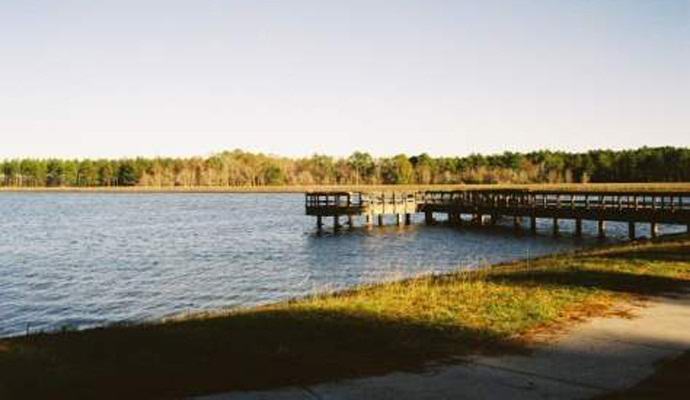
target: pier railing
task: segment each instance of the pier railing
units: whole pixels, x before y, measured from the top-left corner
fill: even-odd
[[[568,193],[544,191],[521,191],[517,190],[503,191],[437,191],[425,192],[420,207],[435,210],[456,208],[461,209],[491,209],[497,212],[508,210],[516,211],[523,215],[531,213],[538,213],[545,210],[559,210],[565,213],[577,211],[605,211],[608,216],[619,212],[626,222],[633,217],[631,213],[637,212],[646,220],[656,214],[662,220],[678,220],[682,222],[690,216],[690,192],[686,193],[647,192],[643,193],[618,192],[582,193],[574,192]]]

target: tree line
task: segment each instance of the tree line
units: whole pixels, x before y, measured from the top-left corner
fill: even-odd
[[[412,156],[401,154],[390,157],[376,158],[365,152],[355,152],[348,157],[339,158],[318,154],[304,158],[288,158],[238,150],[221,152],[208,157],[174,158],[91,159],[75,160],[53,159],[11,159],[0,161],[0,185],[7,187],[104,187],[127,186],[167,187],[218,186],[321,185],[395,184],[446,184],[549,183],[624,182],[690,182],[690,148],[664,147],[644,148],[618,151],[599,150],[577,153],[544,150],[525,153],[507,152],[491,155],[474,154],[462,157],[432,157],[427,154]]]

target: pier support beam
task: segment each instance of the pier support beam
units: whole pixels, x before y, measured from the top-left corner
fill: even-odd
[[[378,220],[378,226],[383,226],[384,224],[383,214],[378,214],[377,218]]]
[[[603,220],[599,220],[598,223],[598,227],[597,229],[599,238],[605,238],[606,235],[605,230],[605,221]]]
[[[373,216],[371,213],[367,213],[369,214],[366,214],[366,225],[369,229],[370,228],[373,226]]]
[[[559,236],[560,233],[559,228],[559,223],[558,218],[553,218],[553,235],[555,236]]]
[[[317,229],[318,231],[322,231],[323,229],[323,220],[321,215],[317,216]]]
[[[340,230],[341,226],[340,221],[340,216],[337,215],[333,217],[334,223],[333,222],[334,230],[336,231]]]
[[[403,222],[403,215],[401,214],[396,214],[396,224],[397,226],[401,226]]]
[[[629,240],[635,240],[636,236],[635,227],[635,223],[633,222],[629,222],[628,225]]]
[[[347,221],[348,227],[349,229],[353,229],[354,225],[353,217],[352,215],[348,215],[347,217]]]
[[[581,237],[582,235],[582,219],[578,218],[575,221],[575,236],[577,237]]]
[[[412,221],[412,215],[410,213],[406,213],[405,216],[405,225],[411,225]]]
[[[651,238],[656,238],[658,235],[658,225],[656,222],[652,222],[651,224],[650,222],[650,234]]]
[[[530,218],[530,230],[531,234],[536,234],[537,232],[537,221],[536,217],[532,216]]]

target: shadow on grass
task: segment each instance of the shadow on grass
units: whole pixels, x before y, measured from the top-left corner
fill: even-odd
[[[662,244],[658,247],[651,247],[625,251],[626,250],[614,251],[595,256],[599,258],[622,260],[640,260],[658,262],[662,261],[681,262],[690,262],[690,244],[687,244],[675,246],[665,246]]]
[[[448,361],[453,357],[482,348],[505,352],[519,347],[490,332],[462,328],[442,329],[407,321],[392,321],[369,316],[330,312],[269,309],[202,320],[195,320],[155,325],[120,327],[11,339],[9,351],[0,352],[0,397],[15,398],[128,398],[173,397],[236,390],[261,389],[290,385],[298,385],[421,368],[428,360]]]
[[[690,288],[690,281],[685,279],[623,272],[580,269],[548,269],[519,272],[489,274],[487,279],[497,283],[516,285],[549,285],[567,287],[578,287],[641,295],[657,295],[682,292]]]

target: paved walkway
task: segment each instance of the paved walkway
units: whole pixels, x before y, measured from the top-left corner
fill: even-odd
[[[632,386],[652,374],[658,362],[681,354],[690,348],[690,291],[686,294],[652,299],[646,307],[634,309],[635,318],[598,318],[575,326],[559,339],[538,345],[530,355],[514,355],[499,357],[470,357],[462,364],[442,367],[423,374],[413,373],[397,373],[384,376],[321,384],[312,386],[257,392],[240,392],[204,397],[203,400],[312,399],[391,399],[395,400],[416,399],[583,399]]]

